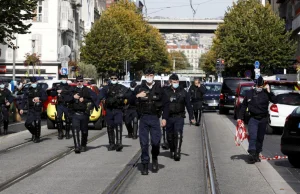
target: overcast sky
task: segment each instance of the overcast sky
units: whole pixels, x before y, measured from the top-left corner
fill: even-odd
[[[146,16],[146,11],[148,17],[152,17],[159,16],[174,18],[188,18],[193,19],[193,12],[190,5],[190,0],[141,0],[146,5],[147,11],[144,8],[144,13]],[[224,14],[227,9],[227,7],[232,5],[233,0],[191,0],[194,8],[196,11],[195,18],[199,19],[208,18],[215,18],[219,17],[224,16]]]

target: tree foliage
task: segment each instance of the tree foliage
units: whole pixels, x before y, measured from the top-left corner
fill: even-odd
[[[138,71],[144,69],[145,66],[153,66],[158,71],[163,72],[171,70],[171,63],[170,58],[167,52],[166,46],[158,30],[148,24],[143,18],[141,14],[139,14],[135,4],[127,1],[121,1],[116,3],[115,3],[103,13],[101,17],[94,25],[90,32],[86,35],[84,44],[81,48],[81,60],[89,64],[94,64],[97,68],[98,72],[123,69],[124,61],[127,60],[131,62],[131,69]]]
[[[76,65],[79,67],[79,72],[77,73],[81,75],[85,78],[91,78],[96,79],[98,78],[97,69],[94,65],[88,64],[82,63],[84,62],[80,62]]]
[[[0,0],[1,9],[0,10],[0,43],[5,44],[9,44],[12,48],[11,40],[15,39],[14,34],[25,34],[30,32],[28,31],[32,24],[24,24],[25,19],[26,20],[31,20],[34,16],[35,18],[36,14],[34,14],[34,10],[37,8],[37,4],[38,0]]]
[[[201,55],[200,59],[199,60],[199,65],[201,69],[207,73],[211,74],[216,72],[215,65],[216,67],[216,52],[212,49],[209,50],[209,51]]]
[[[215,51],[215,60],[218,58],[225,58],[226,68],[231,70],[238,71],[250,65],[253,65],[256,60],[260,61],[261,65],[260,69],[264,72],[269,69],[277,67],[282,67],[292,58],[296,50],[296,44],[291,38],[291,32],[285,32],[285,22],[276,15],[272,10],[270,5],[263,6],[260,1],[254,0],[238,0],[238,2],[233,4],[233,6],[228,8],[224,18],[224,23],[220,25],[215,33],[216,37],[213,44],[212,50],[210,54],[213,55]]]
[[[171,59],[175,59],[175,66],[176,70],[183,69],[185,69],[190,66],[189,62],[187,58],[183,52],[181,51],[174,51],[170,53]]]

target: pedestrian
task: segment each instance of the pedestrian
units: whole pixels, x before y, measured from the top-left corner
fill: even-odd
[[[0,114],[0,136],[2,133],[1,129],[2,127],[2,122],[3,124],[4,134],[5,136],[8,132],[9,116],[9,110],[10,106],[13,101],[13,97],[11,92],[6,87],[5,89],[5,85],[2,81],[0,84],[0,106],[1,110]]]
[[[77,88],[76,86],[73,92],[73,102],[72,109],[73,107],[72,126],[72,132],[74,143],[75,148],[74,152],[79,154],[79,153],[87,151],[88,129],[89,118],[90,116],[92,107],[95,107],[96,111],[98,111],[98,106],[95,106],[96,94],[89,88],[83,85],[84,81],[84,80],[82,75],[78,75],[76,78]],[[80,131],[81,133],[81,141],[80,138]]]
[[[247,108],[249,112],[250,118],[248,123],[249,145],[248,149],[249,157],[249,163],[252,164],[256,162],[260,162],[259,154],[262,150],[264,137],[266,130],[266,126],[268,122],[268,111],[269,101],[276,104],[277,100],[275,95],[271,92],[268,84],[264,85],[264,79],[260,76],[257,80],[255,87],[246,92],[238,117],[238,122],[244,120],[244,116]]]
[[[23,113],[23,109],[26,103],[28,104],[28,108],[27,117],[25,123],[25,127],[29,130],[32,135],[32,140],[36,143],[40,142],[41,128],[41,117],[43,105],[43,101],[47,100],[47,96],[46,92],[41,88],[43,87],[38,87],[37,80],[34,76],[30,78],[31,84],[29,88],[29,89],[25,91],[20,107],[20,112],[21,116]]]
[[[148,175],[148,165],[150,160],[149,153],[149,132],[151,137],[152,169],[154,173],[158,171],[158,156],[160,152],[161,128],[162,127],[166,126],[166,121],[168,113],[168,101],[164,92],[160,84],[154,82],[154,76],[155,72],[152,68],[148,68],[143,72],[146,78],[146,82],[142,82],[142,84],[136,87],[134,93],[136,96],[138,104],[138,114],[140,115],[139,130],[139,136],[141,148],[142,149],[141,160],[143,167],[142,171],[142,175]],[[159,120],[162,114],[161,127]]]
[[[134,94],[133,92],[135,89],[137,85],[138,84],[134,81],[133,80],[130,84],[131,94],[132,96],[128,100],[128,102],[124,111],[124,115],[125,125],[127,129],[128,133],[128,138],[130,138],[137,139],[138,123],[138,116],[137,112],[136,99],[134,98]]]
[[[199,78],[195,78],[194,83],[189,89],[189,93],[191,98],[191,103],[193,108],[195,120],[196,120],[196,126],[199,126],[200,124],[202,111],[203,101],[203,96],[206,92],[206,88],[203,85],[202,86]]]
[[[63,116],[64,114],[65,126],[65,135],[66,139],[70,139],[70,131],[72,120],[72,107],[71,107],[73,99],[73,88],[67,83],[68,77],[68,75],[61,75],[61,82],[57,86],[53,88],[52,92],[52,96],[56,96],[57,98],[56,111],[57,113],[55,119],[56,117],[56,122],[58,130],[58,139],[62,140],[64,136],[63,131]]]
[[[167,150],[169,150],[169,145],[167,141],[166,128],[166,126],[162,127],[162,137],[163,141],[161,145],[162,149]],[[171,82],[169,79],[168,81],[164,83],[164,85],[163,89],[166,91],[171,84]]]
[[[190,97],[189,93],[183,88],[179,86],[179,76],[173,73],[170,77],[171,85],[165,90],[167,97],[170,101],[169,106],[169,112],[166,129],[167,135],[167,140],[169,145],[170,151],[170,157],[176,161],[180,161],[181,157],[181,150],[183,135],[184,122],[185,114],[185,107],[187,110],[189,115],[189,119],[191,123],[195,124],[192,106],[191,107]]]
[[[108,151],[117,150],[115,151],[120,151],[123,149],[122,140],[123,118],[123,110],[125,105],[124,100],[130,98],[131,94],[131,91],[126,87],[120,84],[118,84],[118,80],[117,73],[113,72],[111,73],[110,74],[110,83],[101,90],[99,95],[98,98],[97,104],[100,104],[101,100],[105,99],[105,106],[106,114],[105,118],[107,126],[107,129],[109,141]],[[116,137],[115,134],[114,129],[116,132]],[[116,138],[116,142],[115,144],[115,140]]]

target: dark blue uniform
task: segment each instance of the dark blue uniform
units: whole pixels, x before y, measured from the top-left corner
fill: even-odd
[[[139,135],[142,152],[141,158],[141,162],[143,163],[146,170],[145,174],[148,174],[148,164],[150,160],[149,153],[149,131],[151,136],[152,154],[152,158],[153,166],[155,163],[155,169],[158,170],[157,158],[160,152],[161,129],[159,119],[163,111],[163,119],[167,119],[168,111],[168,101],[164,92],[164,91],[159,84],[155,84],[150,86],[150,87],[145,84],[147,83],[142,83],[141,85],[137,86],[134,92],[135,96],[142,92],[146,92],[147,96],[142,98],[137,98],[138,106],[138,113],[140,117],[139,128]]]
[[[100,92],[100,94],[98,98],[97,103],[101,101],[103,99],[105,99],[105,106],[106,114],[105,118],[107,126],[107,129],[109,141],[109,145],[108,150],[110,151],[112,150],[121,151],[123,147],[122,142],[122,133],[123,117],[124,101],[125,99],[129,99],[131,95],[131,91],[126,87],[117,83],[115,84],[110,83],[110,84],[104,87]],[[115,145],[115,136],[114,129],[116,129],[116,138],[117,142]]]
[[[70,129],[72,121],[72,107],[71,107],[73,99],[73,88],[67,83],[61,83],[56,87],[54,88],[52,94],[53,96],[57,96],[57,100],[56,111],[57,111],[56,120],[58,131],[58,139],[63,139],[63,124],[62,117],[64,113],[65,121],[65,126],[66,134],[65,132],[66,139],[70,139]],[[58,93],[57,90],[61,90],[61,93]]]
[[[191,98],[191,103],[193,108],[194,114],[194,116],[196,120],[196,126],[199,126],[200,124],[201,116],[202,112],[203,96],[206,92],[206,88],[202,85],[200,87],[193,85],[189,88],[189,94]]]
[[[263,143],[264,137],[266,130],[266,126],[268,122],[268,109],[269,101],[276,103],[277,101],[276,97],[273,93],[269,93],[267,90],[260,88],[263,91],[257,91],[257,89],[252,89],[247,92],[242,104],[239,114],[239,119],[243,120],[245,112],[247,108],[250,114],[250,119],[248,123],[249,142],[249,146],[248,151],[251,157],[250,160],[251,163],[259,160],[259,154],[262,150]]]
[[[97,95],[89,88],[85,86],[81,87],[75,87],[73,91],[73,95],[77,94],[78,95],[82,98],[83,98],[83,102],[80,102],[80,100],[74,98],[72,108],[73,108],[72,125],[72,132],[74,141],[75,149],[75,153],[79,153],[82,151],[86,151],[87,140],[88,136],[88,129],[89,117],[94,107],[98,110],[98,106],[95,106],[95,102]],[[81,142],[80,139],[80,130],[81,132]]]
[[[10,106],[6,106],[6,103],[9,102],[11,104],[13,101],[13,97],[10,91],[6,88],[1,89],[0,87],[0,106],[1,110],[0,121],[0,135],[2,134],[1,127],[2,122],[3,122],[4,134],[5,136],[7,133],[9,121],[9,110]]]
[[[25,122],[25,126],[30,132],[33,136],[32,140],[36,143],[40,142],[41,126],[41,116],[43,105],[43,101],[47,100],[47,95],[45,91],[41,87],[37,87],[37,85],[34,89],[31,85],[29,88],[24,94],[21,105],[20,106],[20,110],[23,110],[25,103],[28,103],[28,108],[27,117]],[[41,102],[34,102],[33,99],[38,96]]]
[[[124,111],[124,119],[126,127],[128,131],[128,137],[130,138],[137,139],[138,121],[138,116],[137,112],[136,99],[133,92],[132,91],[132,96],[128,99],[128,103]]]
[[[168,117],[166,130],[167,132],[167,138],[170,150],[171,156],[175,161],[179,161],[180,159],[180,155],[183,135],[183,131],[185,114],[185,108],[187,109],[189,116],[190,121],[194,119],[193,112],[190,101],[190,96],[188,92],[183,88],[179,87],[180,88],[175,89],[171,86],[165,89],[165,91],[166,95],[170,102],[169,109],[169,115]]]

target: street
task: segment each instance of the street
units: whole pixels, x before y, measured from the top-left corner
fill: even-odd
[[[159,173],[152,173],[150,163],[150,171],[148,176],[141,176],[140,151],[139,140],[134,140],[127,138],[127,131],[123,132],[123,140],[124,148],[122,152],[107,152],[108,140],[105,128],[101,131],[89,130],[88,152],[77,154],[73,153],[73,140],[58,140],[56,130],[47,130],[46,125],[42,126],[42,141],[37,144],[29,142],[30,134],[26,130],[0,137],[0,192],[9,194],[50,193],[170,193],[210,193],[209,181],[214,179],[217,192],[226,193],[300,193],[299,182],[299,170],[290,166],[288,159],[270,160],[263,160],[253,165],[247,164],[247,142],[243,142],[242,146],[237,147],[234,143],[235,122],[232,115],[220,115],[216,112],[204,112],[201,127],[185,125],[181,162],[176,162],[168,157],[169,152],[161,149],[159,160]],[[263,154],[266,158],[280,155],[280,135],[266,135]],[[212,156],[213,175],[209,175],[207,165],[206,147],[203,138],[206,131],[208,135],[209,149]],[[24,123],[17,123],[10,126],[24,129]]]

